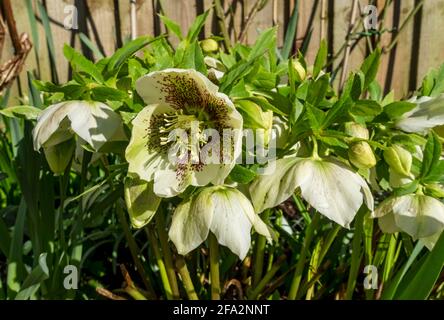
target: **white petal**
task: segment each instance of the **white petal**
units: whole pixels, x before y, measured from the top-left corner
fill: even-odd
[[[33,142],[35,150],[39,150],[50,138],[59,128],[62,122],[67,116],[70,110],[76,106],[65,102],[62,102],[48,107],[41,113],[42,114],[38,117],[36,125],[33,130]]]
[[[428,196],[422,195],[407,195],[399,198],[393,207],[393,214],[394,212],[396,225],[415,239],[428,237],[444,229],[444,204],[438,200]]]
[[[293,175],[288,173],[289,171],[300,159],[292,157],[269,161],[271,162],[263,169],[261,176],[260,175],[254,180],[249,189],[251,199],[256,212],[261,212],[269,208],[273,208],[287,199],[293,194],[296,188],[296,179]]]
[[[190,69],[172,69],[152,72],[140,78],[136,82],[136,89],[138,94],[142,97],[146,104],[150,104],[165,103],[180,106],[184,104],[196,102],[200,99],[205,92],[215,93],[219,88],[197,71]]]
[[[247,254],[250,247],[251,240],[250,233],[252,225],[244,210],[242,202],[239,201],[239,195],[234,193],[236,191],[221,191],[217,192],[214,192],[211,198],[214,205],[214,214],[210,229],[215,235],[219,243],[227,247],[242,260],[244,259]]]
[[[187,201],[181,203],[176,209],[173,216],[171,226],[169,232],[169,237],[175,245],[179,253],[180,254],[185,255],[199,246],[208,236],[210,226],[214,212],[212,208],[211,197],[206,197],[199,200],[199,203],[196,203],[196,199],[192,198]]]
[[[363,202],[363,195],[361,191],[362,187],[357,178],[355,173],[348,169],[326,161],[310,160],[304,160],[297,164],[298,169],[297,182],[301,189],[302,197],[317,210],[328,218],[343,226],[348,228],[350,224]]]
[[[171,110],[168,106],[162,105],[152,105],[154,106],[149,106],[142,109],[132,122],[133,126],[131,138],[125,153],[125,157],[129,164],[128,172],[135,173],[142,179],[148,181],[152,181],[154,178],[154,174],[157,170],[161,170],[165,169],[169,166],[169,162],[167,156],[154,151],[149,150],[148,146],[149,138],[147,131],[152,116],[158,113],[166,112]]]
[[[401,231],[403,231],[397,226],[393,212],[385,215],[378,219],[378,224],[381,230],[385,233],[395,233]]]
[[[176,171],[170,167],[169,169],[161,170],[157,170],[154,174],[154,193],[161,197],[172,197],[177,195],[183,192],[191,183],[191,179],[190,175],[186,175],[182,177],[182,180],[179,180],[177,176]]]

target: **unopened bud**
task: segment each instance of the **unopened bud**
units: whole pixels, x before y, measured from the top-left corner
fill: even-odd
[[[369,138],[369,133],[368,129],[364,126],[354,122],[349,122],[345,123],[345,133],[350,136],[361,139],[365,139],[368,140]]]
[[[376,164],[376,159],[372,149],[368,143],[364,141],[358,141],[360,142],[353,143],[348,150],[348,154],[350,162],[356,167],[360,169],[368,169],[374,167]]]
[[[44,148],[44,152],[45,156],[50,168],[55,174],[59,174],[63,173],[70,162],[75,148],[75,143],[74,139],[69,139],[59,144]]]
[[[219,48],[218,42],[213,39],[209,38],[209,39],[202,40],[200,44],[202,49],[204,53],[209,53],[217,51]]]
[[[299,82],[303,81],[306,77],[306,71],[303,65],[297,60],[292,60],[292,62],[291,64],[295,72],[295,76],[297,81]]]
[[[412,163],[412,156],[410,152],[398,145],[394,145],[384,150],[384,157],[385,161],[389,164],[390,168],[398,173],[406,176],[410,176],[410,172]]]

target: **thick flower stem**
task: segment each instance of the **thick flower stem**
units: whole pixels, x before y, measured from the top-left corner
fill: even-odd
[[[361,247],[362,242],[363,238],[363,221],[365,210],[360,210],[357,214],[355,221],[355,231],[353,236],[352,245],[352,253],[351,262],[345,298],[347,300],[351,300],[353,295],[354,290],[356,285],[359,269],[363,255],[363,251]]]
[[[199,300],[199,298],[196,292],[191,278],[184,258],[182,256],[178,256],[176,259],[176,266],[178,270],[189,299],[192,300]]]
[[[156,295],[147,274],[145,272],[145,268],[144,268],[140,259],[138,255],[139,249],[135,240],[132,234],[124,213],[123,208],[124,204],[119,202],[116,206],[116,210],[118,217],[120,223],[123,229],[128,245],[129,249],[138,272],[145,286],[148,291],[150,299],[156,299]]]
[[[211,300],[220,300],[220,288],[219,265],[219,247],[218,242],[214,234],[210,232],[208,240],[209,240],[210,260],[210,271],[211,293]]]
[[[164,259],[165,266],[170,286],[171,286],[172,294],[174,299],[179,299],[180,295],[177,280],[176,273],[174,268],[172,254],[168,242],[168,237],[166,231],[165,222],[163,214],[165,212],[158,212],[160,213],[155,215],[157,229]]]
[[[288,297],[289,300],[295,300],[298,294],[299,289],[304,269],[307,254],[312,240],[314,235],[314,232],[320,219],[320,213],[316,212],[311,222],[307,227],[303,244],[299,259],[297,263],[290,290]]]
[[[253,272],[252,287],[256,287],[262,277],[264,261],[264,255],[265,251],[266,239],[265,237],[259,234],[257,234],[256,242],[255,253],[253,268]],[[270,214],[270,210],[265,210],[263,214],[262,213],[262,218],[265,223],[267,223]]]
[[[161,277],[162,284],[164,288],[166,296],[168,300],[172,300],[174,299],[171,287],[169,281],[164,261],[162,258],[160,250],[157,239],[155,236],[153,227],[149,226],[145,228],[145,230],[146,234],[150,243],[155,256],[156,262],[158,266],[160,275]]]
[[[248,296],[249,299],[253,300],[257,299],[258,295],[260,294],[267,284],[269,284],[286,259],[286,255],[281,255],[278,259],[258,284],[251,292]]]

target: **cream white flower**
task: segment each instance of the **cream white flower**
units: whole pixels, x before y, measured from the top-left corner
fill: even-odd
[[[236,158],[240,155],[241,151],[243,121],[241,115],[235,109],[234,105],[226,95],[218,92],[218,87],[201,74],[194,70],[172,69],[167,69],[163,71],[153,72],[137,80],[136,85],[137,92],[144,100],[147,105],[136,117],[133,121],[132,137],[126,151],[126,158],[129,164],[129,172],[137,174],[143,181],[154,181],[154,192],[160,197],[171,197],[181,193],[189,186],[204,186],[210,183],[221,184],[234,166]],[[225,137],[223,132],[230,132],[229,136]],[[181,154],[175,159],[177,153]],[[174,136],[179,132],[180,136]]]
[[[270,162],[261,175],[250,185],[250,195],[256,212],[261,212],[266,209],[274,207],[289,198],[296,190],[300,189],[302,197],[313,207],[322,214],[340,225],[348,228],[364,201],[369,210],[373,210],[373,198],[370,190],[364,179],[342,163],[333,159],[325,160],[317,158],[307,158],[289,157]]]
[[[417,133],[424,133],[436,126],[444,124],[444,94],[433,98],[425,96],[418,99],[415,97],[408,101],[417,104],[417,106],[408,112],[402,115],[401,119],[395,122],[396,127],[406,132]]]
[[[372,216],[378,219],[379,225],[382,231],[386,233],[393,233],[401,231],[405,232],[415,239],[426,238],[434,235],[444,229],[444,204],[435,198],[426,195],[418,194],[410,194],[397,197],[391,197],[382,202],[374,212]]]
[[[180,254],[186,254],[198,247],[201,243],[207,239],[210,231],[214,234],[220,244],[226,246],[243,261],[249,250],[251,241],[250,233],[252,226],[260,234],[264,235],[271,242],[271,236],[270,232],[265,224],[255,212],[250,202],[241,192],[234,188],[223,186],[215,186],[203,189],[200,193],[181,203],[175,210],[169,232],[169,236]]]
[[[111,138],[122,125],[121,119],[110,107],[103,103],[91,101],[66,101],[49,106],[43,111],[37,119],[37,123],[33,131],[33,135],[34,149],[38,151],[42,147],[46,148],[55,146],[71,138],[75,134],[88,143],[94,150],[99,150],[101,146]]]

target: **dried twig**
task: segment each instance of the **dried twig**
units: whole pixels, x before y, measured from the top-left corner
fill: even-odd
[[[115,294],[108,290],[104,288],[99,288],[101,287],[97,288],[96,287],[96,292],[106,298],[113,300],[128,300],[125,298]]]
[[[10,0],[2,0],[1,4],[2,14],[9,30],[15,53],[15,56],[10,59],[0,66],[0,92],[11,84],[14,79],[19,75],[25,62],[26,58],[32,47],[32,44],[28,36],[25,32],[19,36],[18,34]],[[3,18],[0,17],[0,56],[2,51],[5,39],[6,30]]]
[[[263,9],[266,4],[267,4],[268,0],[257,0],[251,9],[246,19],[244,28],[241,31],[239,35],[237,40],[240,42],[244,41],[251,23],[258,12]]]
[[[131,38],[132,40],[136,39],[137,35],[137,15],[136,17],[137,1],[135,0],[130,0],[130,16],[131,34]]]

